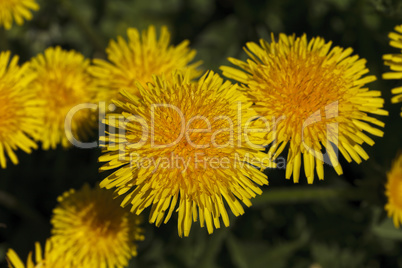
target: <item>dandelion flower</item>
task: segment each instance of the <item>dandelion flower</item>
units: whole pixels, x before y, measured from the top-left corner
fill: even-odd
[[[188,236],[193,222],[199,218],[201,228],[205,223],[209,233],[213,233],[213,228],[219,228],[221,218],[225,226],[229,226],[229,218],[223,199],[236,217],[243,214],[244,210],[239,200],[247,206],[251,206],[250,199],[261,193],[260,185],[267,184],[267,177],[256,166],[261,167],[272,164],[264,153],[260,151],[263,147],[258,144],[258,133],[247,136],[251,142],[245,142],[243,130],[248,121],[255,118],[255,112],[250,108],[251,104],[229,81],[223,82],[222,78],[212,72],[207,73],[197,82],[191,82],[191,76],[187,73],[183,76],[179,71],[166,80],[163,76],[154,76],[153,83],[148,83],[146,87],[138,83],[137,87],[142,99],[124,90],[120,91],[126,100],[113,102],[124,111],[120,119],[109,116],[104,122],[111,127],[108,135],[100,140],[105,142],[106,152],[98,159],[102,162],[107,162],[100,170],[119,169],[102,181],[100,185],[109,189],[115,187],[118,194],[126,196],[121,206],[131,205],[131,211],[139,215],[145,208],[152,206],[148,222],[158,225],[168,222],[174,211],[178,211],[178,235]]]
[[[184,70],[192,70],[193,78],[201,74],[195,70],[202,62],[190,63],[196,55],[196,51],[189,48],[189,41],[185,40],[176,46],[170,45],[170,34],[167,27],[162,27],[159,39],[157,39],[155,27],[150,25],[147,30],[143,31],[141,36],[137,29],[131,28],[127,29],[128,43],[120,35],[115,42],[113,39],[106,50],[109,62],[99,59],[94,59],[94,65],[90,69],[96,80],[99,86],[108,90],[110,98],[117,98],[121,96],[117,92],[123,88],[127,90],[131,93],[138,96],[139,92],[135,86],[135,80],[143,84],[152,81],[152,74],[156,75],[169,74],[177,69]]]
[[[383,73],[383,79],[402,79],[402,53],[398,54],[387,54],[383,55],[384,64],[390,67],[391,72]],[[393,47],[400,49],[402,49],[402,25],[394,27],[396,32],[392,32],[388,35],[391,40],[389,44]],[[391,99],[391,103],[398,103],[402,102],[402,86],[398,86],[400,87],[393,88],[391,92],[396,95]],[[402,111],[400,115],[402,116]]]
[[[383,127],[384,123],[372,117],[368,114],[387,115],[387,111],[382,110],[384,100],[380,96],[380,91],[370,91],[364,85],[377,79],[374,75],[365,76],[369,70],[365,67],[366,60],[360,59],[357,55],[351,56],[352,48],[343,49],[339,47],[331,47],[332,43],[326,42],[320,37],[314,38],[308,42],[306,36],[298,37],[280,34],[277,42],[272,34],[272,43],[262,40],[259,45],[252,42],[247,43],[245,50],[250,58],[245,62],[232,58],[228,60],[243,70],[225,66],[221,67],[225,76],[238,81],[243,84],[243,88],[254,102],[257,113],[271,122],[271,127],[266,136],[266,143],[272,145],[267,153],[275,159],[288,147],[286,174],[287,180],[293,175],[293,181],[298,183],[303,160],[305,174],[309,183],[313,183],[315,168],[320,180],[324,179],[323,166],[324,162],[332,165],[338,174],[342,174],[342,168],[338,161],[337,153],[338,149],[348,162],[354,161],[359,163],[369,157],[361,146],[363,143],[374,144],[373,140],[364,133],[367,132],[376,136],[383,136],[383,132],[376,127]],[[325,148],[325,157],[321,151]]]
[[[68,140],[86,138],[96,123],[96,115],[93,110],[85,107],[80,107],[83,109],[77,109],[77,105],[89,103],[95,104],[98,100],[99,94],[95,87],[93,86],[92,79],[88,72],[89,60],[86,60],[82,54],[74,51],[66,51],[58,47],[51,47],[45,50],[44,54],[40,54],[31,60],[31,72],[35,74],[36,78],[32,83],[32,88],[37,92],[38,98],[44,101],[44,110],[47,111],[44,115],[43,122],[43,132],[40,136],[43,149],[55,148],[60,142],[64,148],[72,145]],[[66,122],[66,118],[72,119],[68,129],[65,129]]]
[[[395,160],[392,166],[391,170],[387,175],[386,191],[385,193],[388,199],[386,206],[385,204],[385,209],[388,213],[388,217],[393,217],[394,224],[398,229],[402,222],[402,153]]]
[[[13,19],[18,25],[22,25],[24,23],[24,19],[31,20],[32,18],[31,10],[39,10],[39,6],[35,0],[0,0],[0,26],[2,26],[6,29],[10,29],[12,27]]]
[[[52,233],[52,239],[58,248],[58,251],[63,253],[66,262],[72,267],[126,267],[132,256],[136,256],[137,252],[136,241],[144,240],[143,231],[139,226],[141,218],[120,207],[119,200],[114,199],[113,193],[97,187],[91,189],[88,185],[84,185],[82,189],[78,191],[72,190],[66,192],[58,198],[59,205],[54,209],[51,221],[53,226]]]
[[[31,75],[26,75],[28,66],[26,63],[21,68],[18,64],[18,56],[10,57],[10,52],[0,52],[0,144],[0,164],[2,168],[6,168],[6,155],[10,158],[13,164],[18,164],[18,159],[14,151],[18,148],[21,149],[27,153],[31,153],[32,149],[36,149],[37,145],[31,138],[35,138],[40,130],[40,118],[42,114],[41,109],[37,107],[39,104],[31,90],[27,87],[34,77]]]
[[[22,261],[17,254],[13,249],[9,249],[6,255],[7,260],[9,268],[52,268],[67,267],[63,261],[62,255],[59,255],[51,240],[47,240],[45,247],[44,255],[42,254],[42,250],[39,242],[35,242],[35,261],[32,260],[32,252],[29,253],[25,266]]]

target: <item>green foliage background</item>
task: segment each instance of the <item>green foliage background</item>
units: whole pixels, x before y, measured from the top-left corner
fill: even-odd
[[[168,26],[172,33],[172,43],[177,44],[184,39],[190,39],[192,47],[198,50],[197,59],[204,62],[203,68],[218,71],[219,65],[228,64],[226,57],[246,58],[242,46],[248,41],[256,41],[260,38],[270,39],[270,32],[323,37],[342,47],[352,47],[359,56],[367,59],[369,68],[379,79],[370,85],[371,89],[382,91],[386,102],[385,107],[391,114],[382,119],[386,124],[384,138],[375,138],[376,143],[373,147],[365,146],[371,158],[359,165],[341,160],[345,175],[337,176],[331,167],[325,167],[325,181],[317,181],[308,186],[304,177],[299,184],[285,180],[284,170],[268,170],[270,185],[264,188],[264,195],[256,198],[243,216],[231,219],[231,227],[217,230],[211,236],[195,222],[189,238],[180,239],[177,234],[177,217],[158,228],[144,222],[146,240],[139,244],[138,257],[132,260],[129,267],[296,267],[324,268],[347,267],[402,267],[402,230],[395,229],[383,210],[385,202],[384,183],[393,159],[401,148],[402,119],[399,115],[401,105],[390,104],[390,89],[402,83],[397,81],[382,81],[381,74],[388,69],[382,63],[382,54],[399,52],[388,46],[387,36],[394,26],[402,23],[402,2],[395,0],[295,0],[271,1],[253,0],[249,1],[233,0],[110,0],[40,0],[41,10],[34,13],[34,19],[21,27],[15,26],[9,31],[0,30],[0,50],[8,49],[21,56],[21,62],[28,60],[49,46],[60,45],[64,48],[77,50],[90,58],[105,57],[104,50],[110,38],[125,34],[127,27],[145,28],[150,24]],[[75,148],[59,149],[46,151],[38,150],[30,155],[18,152],[20,164],[0,171],[0,265],[5,265],[5,252],[11,246],[24,260],[36,241],[43,243],[50,234],[50,217],[58,196],[70,188],[80,188],[86,181],[93,185],[106,175],[98,174],[100,149],[87,150]]]

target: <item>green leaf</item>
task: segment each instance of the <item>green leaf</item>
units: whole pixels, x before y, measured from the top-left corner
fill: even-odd
[[[382,238],[397,240],[402,240],[402,230],[395,228],[395,227],[391,218],[387,218],[387,219],[383,221],[379,224],[372,227],[372,232],[376,235]]]
[[[235,265],[236,267],[241,268],[245,268],[249,267],[247,264],[247,259],[245,255],[241,245],[237,239],[234,235],[230,234],[227,239],[226,242],[232,261]]]

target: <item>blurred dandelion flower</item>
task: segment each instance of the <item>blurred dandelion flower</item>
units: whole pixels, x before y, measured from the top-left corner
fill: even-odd
[[[41,122],[38,118],[42,117],[42,111],[39,107],[40,102],[35,99],[35,94],[27,87],[34,77],[33,75],[27,75],[28,64],[24,64],[21,68],[18,64],[18,56],[10,57],[10,51],[0,53],[0,144],[0,164],[2,168],[6,168],[6,154],[10,158],[13,164],[18,164],[17,156],[14,152],[17,148],[21,149],[27,153],[31,153],[32,149],[37,149],[37,144],[30,138],[35,138],[40,130],[40,126]]]
[[[131,205],[131,211],[139,215],[145,208],[152,206],[149,221],[159,226],[162,222],[167,223],[174,211],[178,211],[178,235],[188,236],[192,225],[199,217],[201,228],[205,223],[209,233],[213,233],[213,228],[220,228],[220,217],[226,227],[230,223],[224,199],[234,215],[239,216],[245,212],[239,200],[247,206],[251,206],[250,199],[262,192],[258,185],[268,184],[266,175],[254,167],[274,166],[261,150],[265,149],[258,144],[258,133],[251,133],[248,139],[254,143],[248,143],[242,140],[243,131],[249,119],[255,118],[255,111],[249,108],[252,104],[229,81],[223,82],[222,78],[212,72],[207,73],[197,82],[191,82],[191,75],[178,72],[168,79],[161,76],[154,76],[154,81],[145,87],[138,83],[137,87],[143,98],[137,97],[124,90],[120,91],[127,101],[113,101],[117,106],[123,109],[124,121],[109,117],[105,121],[111,128],[108,136],[100,138],[106,143],[106,151],[98,160],[106,163],[100,170],[119,169],[103,180],[100,185],[109,189],[115,187],[118,194],[122,195],[127,193],[121,206]],[[150,138],[146,135],[150,132]]]
[[[39,10],[39,6],[35,0],[0,0],[0,26],[2,26],[6,29],[10,29],[12,27],[13,19],[18,25],[22,25],[24,23],[24,19],[31,20],[32,18],[31,10]]]
[[[380,96],[381,91],[370,91],[364,85],[377,79],[374,75],[364,76],[368,71],[365,65],[366,59],[359,59],[358,55],[351,56],[352,48],[344,49],[337,47],[331,48],[332,42],[326,42],[320,37],[314,38],[308,42],[306,36],[298,37],[280,34],[277,42],[272,34],[272,43],[262,40],[259,45],[252,42],[247,43],[245,50],[250,58],[245,62],[232,58],[228,58],[231,63],[241,68],[241,70],[225,66],[221,67],[225,76],[243,83],[243,88],[255,103],[254,107],[259,114],[272,122],[271,129],[266,135],[266,144],[272,144],[268,152],[275,159],[288,146],[286,173],[287,180],[293,175],[294,182],[298,182],[303,158],[305,174],[309,183],[313,183],[315,166],[320,180],[324,179],[323,162],[331,164],[339,175],[343,172],[337,156],[338,149],[348,162],[354,161],[358,163],[369,158],[367,154],[361,146],[365,142],[372,146],[375,142],[366,135],[364,131],[376,136],[383,136],[383,132],[370,124],[383,128],[384,123],[367,114],[388,115],[387,111],[381,109],[384,101]],[[321,152],[323,146],[326,150],[326,156]]]
[[[391,72],[383,73],[383,79],[402,79],[402,53],[398,54],[387,54],[383,55],[384,64],[390,67]],[[389,44],[393,47],[400,49],[402,49],[402,25],[394,27],[396,32],[390,32],[388,36],[391,40]],[[400,87],[393,88],[391,92],[396,95],[391,99],[391,103],[398,103],[402,102],[402,86],[398,86]],[[402,111],[400,115],[402,116]]]
[[[116,98],[120,98],[118,91],[123,88],[127,90],[131,93],[138,96],[139,92],[135,86],[135,81],[139,81],[142,84],[152,81],[152,74],[156,75],[169,74],[177,69],[182,70],[192,70],[192,78],[198,77],[201,73],[195,70],[202,62],[190,63],[196,55],[196,51],[189,48],[189,41],[186,40],[175,46],[170,45],[170,34],[167,27],[162,27],[159,39],[158,41],[154,25],[149,27],[147,30],[143,31],[141,36],[137,29],[131,28],[127,29],[128,43],[120,35],[116,41],[112,40],[106,50],[110,63],[104,60],[98,59],[94,59],[94,65],[90,69],[100,87],[106,89],[109,93],[108,99]]]
[[[115,199],[113,193],[97,187],[91,189],[86,183],[80,191],[71,190],[66,192],[58,198],[59,205],[54,209],[51,221],[53,226],[52,231],[52,240],[64,257],[66,263],[72,267],[126,267],[131,257],[137,255],[137,247],[136,242],[144,239],[143,230],[138,226],[142,222],[141,218],[120,207],[120,201]]]
[[[57,144],[61,143],[63,147],[70,147],[69,137],[74,137],[75,139],[86,138],[96,124],[96,113],[91,109],[81,109],[71,114],[79,104],[90,103],[96,103],[98,100],[99,93],[93,85],[91,77],[87,71],[89,64],[89,60],[86,60],[82,54],[74,51],[66,51],[58,47],[51,47],[45,50],[44,54],[40,54],[31,60],[31,72],[37,76],[32,83],[32,88],[37,92],[38,98],[44,101],[44,108],[46,112],[43,119],[43,125],[44,127],[39,139],[42,143],[42,148],[46,150],[50,148],[56,148]],[[66,117],[72,116],[70,129],[65,129],[65,125]]]
[[[393,220],[395,227],[399,228],[402,222],[402,154],[395,159],[390,172],[388,172],[387,176],[386,191],[385,193],[388,199],[386,206],[385,204],[385,209],[388,213],[388,217],[393,217]]]
[[[9,249],[6,255],[7,262],[9,268],[51,268],[68,267],[63,263],[63,259],[61,255],[58,255],[57,249],[55,249],[53,244],[50,240],[46,240],[44,255],[42,254],[42,250],[39,242],[35,242],[35,261],[33,261],[32,256],[32,252],[29,253],[25,266],[24,264],[17,254],[13,249]]]

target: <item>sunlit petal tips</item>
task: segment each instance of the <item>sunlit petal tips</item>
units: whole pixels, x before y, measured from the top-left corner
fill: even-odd
[[[383,79],[397,79],[401,80],[402,78],[402,25],[394,27],[396,32],[391,32],[388,36],[390,39],[390,46],[400,49],[401,53],[395,54],[387,54],[383,55],[384,64],[390,67],[391,72],[383,73]],[[391,100],[392,103],[398,103],[402,102],[402,84],[399,87],[393,88],[391,92],[395,95]],[[400,115],[402,116],[402,111]]]
[[[320,180],[324,179],[324,163],[332,165],[338,174],[342,174],[342,168],[338,161],[338,149],[348,162],[354,161],[359,163],[369,157],[362,147],[363,143],[374,144],[374,142],[366,133],[382,137],[383,133],[378,127],[382,128],[385,124],[369,114],[388,116],[388,112],[382,109],[384,101],[381,97],[381,91],[371,91],[364,85],[377,79],[372,75],[366,75],[369,71],[366,67],[366,60],[352,54],[352,48],[332,47],[332,43],[318,37],[312,39],[308,42],[306,35],[299,37],[280,34],[277,42],[272,34],[271,43],[261,40],[259,45],[252,42],[247,43],[245,50],[250,58],[245,62],[229,57],[229,61],[241,69],[225,66],[221,67],[225,76],[242,83],[242,88],[255,103],[254,107],[258,114],[264,117],[271,123],[271,127],[266,136],[266,145],[271,144],[268,154],[276,158],[288,147],[286,173],[286,179],[293,177],[294,183],[299,181],[302,165],[309,184],[314,182],[315,170]]]
[[[64,258],[57,249],[54,245],[50,239],[46,241],[46,243],[43,254],[42,249],[39,242],[35,242],[35,250],[34,255],[31,251],[28,255],[27,260],[25,265],[16,252],[12,249],[7,250],[6,258],[9,268],[48,268],[71,267],[64,263]]]
[[[46,150],[50,148],[54,149],[59,143],[64,147],[70,147],[74,139],[79,141],[89,135],[97,123],[96,110],[93,106],[98,104],[100,94],[96,87],[93,85],[93,81],[88,72],[89,60],[85,59],[83,55],[77,52],[64,50],[59,47],[50,47],[43,53],[32,59],[30,63],[30,71],[35,77],[31,86],[33,91],[35,91],[39,99],[44,102],[44,108],[45,112],[43,118],[43,131],[40,135],[38,140],[42,142],[42,148]]]
[[[100,170],[118,169],[101,182],[101,187],[116,188],[117,193],[125,196],[122,206],[130,206],[133,213],[140,214],[146,207],[152,207],[148,220],[158,226],[163,222],[167,222],[174,212],[178,212],[178,236],[188,236],[193,222],[199,219],[201,227],[206,226],[209,233],[213,232],[214,227],[219,229],[222,219],[224,226],[229,226],[228,206],[236,217],[244,213],[242,203],[251,207],[250,199],[261,193],[260,186],[268,183],[266,175],[259,170],[273,165],[267,155],[261,152],[263,148],[259,133],[245,131],[246,126],[256,124],[256,113],[249,107],[253,104],[231,84],[212,72],[208,72],[197,82],[192,82],[188,74],[183,75],[178,71],[170,77],[154,76],[153,82],[146,85],[137,84],[137,88],[143,98],[139,98],[126,91],[121,91],[126,100],[114,103],[124,111],[119,118],[110,115],[104,122],[110,126],[107,137],[102,137],[106,144],[104,153],[98,160],[105,163]]]
[[[387,175],[386,191],[385,193],[387,197],[387,202],[384,209],[388,212],[388,216],[393,218],[394,225],[398,228],[402,223],[402,153],[395,160],[390,171]]]
[[[32,149],[37,149],[37,144],[33,141],[41,130],[41,119],[43,112],[40,106],[40,101],[37,100],[35,95],[29,85],[34,76],[27,73],[28,65],[24,64],[21,68],[18,64],[18,56],[10,57],[10,52],[1,52],[0,55],[0,164],[2,168],[6,168],[6,155],[10,159],[13,164],[18,164],[18,159],[14,151],[20,149],[27,153],[31,153]]]
[[[59,204],[54,210],[54,214],[51,220],[53,226],[52,233],[52,240],[63,258],[67,268],[84,267],[127,267],[129,261],[132,257],[137,255],[137,242],[144,239],[143,231],[140,225],[142,218],[120,207],[119,200],[114,199],[113,191],[107,191],[98,187],[91,189],[88,185],[84,185],[84,187],[78,191],[72,190],[66,192],[58,198]]]
[[[132,28],[127,29],[128,42],[119,36],[116,41],[112,40],[106,50],[109,62],[99,59],[94,59],[94,65],[90,69],[91,73],[96,77],[96,81],[99,87],[103,88],[109,91],[108,98],[120,98],[119,90],[123,88],[135,95],[140,96],[134,82],[138,81],[142,84],[152,81],[152,75],[156,75],[169,74],[177,69],[184,71],[191,70],[192,72],[191,78],[198,77],[201,73],[196,69],[202,62],[191,63],[196,54],[195,50],[189,48],[189,43],[187,40],[182,42],[176,46],[170,45],[170,34],[167,28],[162,26],[158,40],[156,31],[154,26],[149,26],[149,28],[141,33],[136,29]]]
[[[32,20],[32,15],[31,10],[39,10],[39,6],[35,0],[0,0],[0,27],[4,27],[6,29],[10,29],[14,21],[19,25],[22,25],[24,22],[24,20]]]

